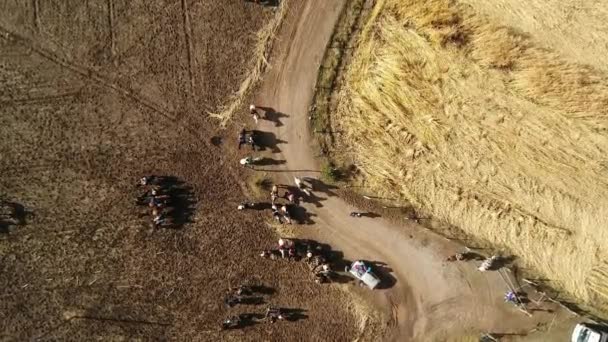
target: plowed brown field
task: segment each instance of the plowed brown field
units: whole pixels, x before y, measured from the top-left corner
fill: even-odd
[[[5,225],[0,238],[0,340],[9,340],[177,340],[352,340],[354,319],[342,304],[344,296],[337,288],[315,285],[304,265],[261,260],[256,253],[277,239],[261,214],[234,210],[242,197],[243,170],[237,168],[237,152],[209,143],[219,131],[206,113],[214,111],[235,91],[250,65],[256,32],[272,18],[272,9],[237,0],[165,1],[94,0],[36,1],[4,1],[0,3],[0,193],[2,200],[21,204],[26,212],[24,225]],[[193,214],[181,229],[150,229],[147,216],[141,217],[142,208],[133,204],[138,192],[134,184],[143,174],[172,175],[191,187]],[[226,309],[222,302],[226,287],[247,281],[270,287],[277,291],[266,300],[276,305],[306,310],[307,319],[272,325],[257,325],[233,332],[220,332],[220,319],[239,312],[262,312],[263,306]]]

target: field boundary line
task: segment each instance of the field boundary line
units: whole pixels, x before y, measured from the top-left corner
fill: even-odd
[[[33,52],[50,61],[82,76],[85,78],[95,82],[96,84],[113,90],[124,97],[142,105],[147,108],[156,112],[171,121],[175,121],[175,118],[166,110],[144,98],[109,81],[100,76],[93,71],[83,66],[76,64],[58,56],[51,52],[37,46],[34,42],[29,39],[0,26],[0,32],[5,36],[12,38],[21,42],[28,46],[31,50]]]
[[[182,13],[183,19],[183,26],[184,32],[187,51],[187,55],[189,76],[191,89],[191,93],[194,93],[196,85],[195,78],[196,74],[195,70],[196,66],[196,62],[193,56],[193,50],[192,29],[187,1],[188,0],[181,0]]]
[[[107,0],[108,12],[108,21],[110,37],[110,52],[112,57],[115,57],[116,53],[116,45],[115,47],[116,42],[114,22],[114,1],[112,0]]]
[[[220,108],[218,113],[207,112],[208,115],[219,120],[222,127],[225,127],[234,114],[242,105],[246,97],[261,78],[266,69],[269,64],[268,62],[276,35],[287,13],[288,6],[286,1],[282,1],[276,11],[274,16],[265,27],[258,32],[258,39],[255,48],[254,57],[252,60],[253,67],[250,69],[245,78],[241,83],[238,90],[230,97],[228,102]]]
[[[43,29],[41,28],[40,13],[39,0],[32,0],[33,10],[33,22],[34,26],[39,33]]]

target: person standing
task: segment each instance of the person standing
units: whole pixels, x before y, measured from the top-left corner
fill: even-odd
[[[256,125],[257,125],[260,117],[256,107],[255,105],[251,104],[249,108],[250,108],[250,114],[251,114]]]

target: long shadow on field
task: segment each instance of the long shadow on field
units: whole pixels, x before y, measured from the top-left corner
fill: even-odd
[[[187,185],[176,177],[172,176],[167,176],[161,178],[159,185],[165,194],[169,196],[171,207],[167,214],[171,219],[172,224],[168,227],[176,229],[182,228],[185,224],[193,222],[192,217],[193,217],[197,202],[193,192],[192,187]]]
[[[283,124],[281,120],[281,118],[285,118],[290,116],[288,115],[277,111],[271,107],[256,107],[264,111],[264,116],[261,117],[262,119],[273,122],[277,128],[278,127],[283,126]]]
[[[305,314],[307,310],[299,308],[280,308],[281,312],[285,313],[285,320],[288,321],[294,322],[300,320],[308,318],[308,315]]]
[[[259,284],[257,285],[251,285],[250,287],[253,293],[256,293],[264,295],[271,295],[276,293],[276,291],[274,288],[264,285]]]

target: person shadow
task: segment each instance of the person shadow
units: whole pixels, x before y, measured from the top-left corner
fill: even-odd
[[[257,108],[264,111],[264,115],[260,117],[262,119],[273,122],[275,125],[275,127],[279,127],[284,125],[283,124],[281,120],[283,118],[289,117],[289,115],[277,111],[271,107],[260,107],[262,106],[258,107]]]

